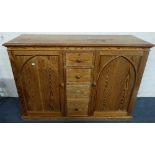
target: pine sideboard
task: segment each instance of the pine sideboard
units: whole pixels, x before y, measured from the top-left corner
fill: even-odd
[[[22,115],[22,119],[40,119],[63,120],[101,120],[114,119],[118,120],[123,119],[127,120],[132,118],[132,113],[137,94],[147,60],[150,49],[154,45],[133,36],[125,35],[30,35],[22,35],[4,44],[7,48],[20,100]]]

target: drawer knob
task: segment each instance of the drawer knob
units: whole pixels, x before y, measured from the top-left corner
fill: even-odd
[[[77,75],[78,76],[75,76],[76,79],[80,79],[81,77]]]
[[[92,87],[96,87],[96,82],[93,82],[92,85]]]
[[[75,108],[75,111],[78,111],[78,108]]]
[[[76,61],[77,63],[81,63],[82,61],[77,59]]]

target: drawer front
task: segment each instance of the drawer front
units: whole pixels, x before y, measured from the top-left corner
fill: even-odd
[[[89,100],[88,99],[84,100],[86,99],[80,100],[74,99],[76,100],[70,100],[66,103],[68,103],[67,115],[70,116],[87,116],[88,114],[88,108]]]
[[[75,53],[66,53],[66,66],[92,66],[93,62],[93,53],[83,53],[77,52]]]
[[[91,79],[91,69],[80,69],[72,68],[74,69],[69,68],[71,69],[66,69],[67,83],[73,82],[80,83],[90,83]]]
[[[67,85],[67,100],[72,99],[88,98],[89,100],[90,94],[90,85]]]

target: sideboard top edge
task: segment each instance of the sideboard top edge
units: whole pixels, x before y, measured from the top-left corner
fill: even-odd
[[[131,35],[35,35],[28,35],[23,34],[25,35],[21,35],[3,44],[3,46],[8,47],[135,47],[148,48],[152,48],[154,45],[151,43],[150,43],[138,38]]]

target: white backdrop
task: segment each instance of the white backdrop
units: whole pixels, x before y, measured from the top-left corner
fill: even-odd
[[[18,96],[12,73],[12,71],[9,60],[6,50],[6,48],[2,46],[3,43],[10,40],[19,35],[24,33],[8,33],[0,32],[0,95],[3,96],[17,97]],[[147,64],[142,81],[138,95],[140,97],[155,97],[155,48],[152,48],[149,56]],[[155,32],[149,33],[140,32],[136,33],[135,32],[131,33],[132,32],[128,33],[123,32],[119,33],[118,32],[116,33],[84,33],[87,34],[128,34],[136,36],[150,42],[155,44]],[[69,33],[72,34],[77,34],[75,33]]]
[[[0,32],[37,32],[35,31],[41,32],[45,31],[52,32],[104,32],[155,32],[155,22],[154,18],[155,12],[155,0],[148,0],[98,0],[39,0],[35,1],[31,0],[0,0]],[[116,124],[114,123],[70,123],[26,123],[21,125],[9,123],[5,124],[0,122],[0,139],[1,153],[4,155],[16,154],[17,155],[24,154],[22,155],[33,154],[41,155],[44,154],[49,155],[53,154],[58,155],[72,155],[74,151],[74,155],[84,154],[95,155],[93,154],[124,155],[139,154],[143,155],[150,154],[150,155],[155,154],[154,144],[155,134],[155,123],[137,123],[139,124],[121,123]],[[155,96],[154,92],[155,86],[155,51],[152,49],[147,66],[139,94],[139,96]],[[16,95],[13,82],[6,82],[12,80],[12,75],[5,49],[0,47],[0,79],[7,90],[8,94]],[[155,34],[151,33],[131,33],[137,36],[153,43],[155,43]],[[0,43],[9,40],[20,33],[0,33]],[[149,114],[149,108],[145,109],[146,119],[150,118],[153,119]],[[6,114],[4,109],[2,104],[1,115]],[[151,108],[151,104],[147,105]]]

